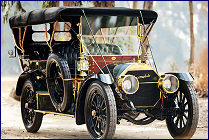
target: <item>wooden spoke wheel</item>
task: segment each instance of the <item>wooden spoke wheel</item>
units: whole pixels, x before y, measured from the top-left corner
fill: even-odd
[[[97,81],[92,83],[87,92],[85,108],[85,119],[87,128],[92,138],[103,139],[108,139],[112,138],[115,132],[117,119],[117,114],[115,98],[111,89],[109,86]]]
[[[33,110],[36,109],[36,98],[32,83],[30,80],[27,80],[24,84],[22,91],[21,98],[21,109],[22,119],[25,127],[28,132],[32,132],[33,133],[38,131],[41,125],[42,121],[43,115],[42,113],[38,113]]]
[[[176,105],[175,113],[171,116],[166,119],[167,126],[170,133],[172,137],[177,138],[187,138],[187,139],[192,137],[196,130],[197,125],[199,116],[199,112],[198,103],[195,90],[191,83],[182,81],[180,81],[180,85],[179,89],[173,98],[173,100]]]

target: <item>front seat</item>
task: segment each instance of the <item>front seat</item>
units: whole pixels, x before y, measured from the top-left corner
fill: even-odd
[[[88,49],[91,55],[100,55],[100,53],[98,48],[99,45],[99,47],[101,51],[102,55],[122,55],[122,52],[120,47],[116,45],[112,44],[98,44],[98,47],[97,45],[96,44],[91,44],[93,45],[88,46]]]

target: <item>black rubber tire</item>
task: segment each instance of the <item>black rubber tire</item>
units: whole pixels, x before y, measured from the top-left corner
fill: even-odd
[[[176,139],[187,139],[191,138],[194,134],[196,130],[198,122],[199,116],[199,107],[197,98],[195,89],[194,88],[191,82],[181,81],[180,79],[180,82],[179,91],[183,93],[188,103],[189,104],[185,103],[188,107],[188,114],[187,118],[188,118],[186,123],[184,127],[180,128],[177,127],[174,122],[174,118],[173,120],[172,117],[168,117],[166,120],[167,127],[172,137]],[[178,121],[177,124],[178,126]]]
[[[51,54],[48,59],[47,62],[46,69],[47,81],[46,79],[48,90],[49,94],[50,92],[50,97],[53,104],[57,111],[62,112],[66,112],[70,108],[73,98],[73,87],[72,82],[71,80],[65,81],[63,79],[71,79],[71,75],[69,67],[67,62],[63,57],[58,54]],[[57,93],[55,89],[55,81],[53,78],[53,72],[56,70],[54,69],[53,68],[55,64],[60,71],[61,73],[63,80],[62,78],[62,84],[63,96],[62,101],[58,102],[55,97],[55,96]]]
[[[43,114],[41,113],[34,112],[34,109],[27,109],[25,108],[25,104],[28,103],[28,99],[31,99],[35,102],[33,102],[30,100],[30,102],[32,106],[32,108],[35,108],[36,106],[36,97],[33,87],[32,82],[30,80],[26,80],[23,86],[21,96],[21,109],[22,119],[25,127],[27,131],[33,133],[37,132],[40,128],[41,124],[42,124]],[[28,121],[29,121],[28,118],[29,117],[28,113],[29,115],[28,111],[29,112],[35,116],[31,117],[33,121],[33,122],[29,124]],[[32,95],[29,95],[30,94]]]
[[[85,119],[86,125],[91,137],[95,139],[110,139],[114,136],[116,128],[117,118],[117,112],[115,98],[113,93],[112,90],[109,85],[104,84],[98,81],[94,81],[89,87],[87,91],[87,93],[85,101]],[[103,98],[106,107],[105,116],[106,116],[105,123],[103,127],[104,131],[102,135],[100,136],[95,133],[91,128],[91,123],[93,123],[92,114],[90,104],[91,104],[91,100],[93,100],[92,96],[93,97],[96,97],[94,91],[97,91],[99,96]],[[102,104],[100,109],[102,110]]]

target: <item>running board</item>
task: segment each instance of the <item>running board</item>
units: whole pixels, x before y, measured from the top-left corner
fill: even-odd
[[[46,114],[51,114],[64,116],[73,117],[74,119],[75,115],[66,114],[62,113],[54,112],[47,111],[37,110],[33,110],[36,112]]]

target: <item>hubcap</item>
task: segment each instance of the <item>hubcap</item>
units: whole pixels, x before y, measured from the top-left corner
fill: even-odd
[[[96,111],[94,109],[92,112],[92,116],[96,117],[94,116],[96,116]]]

